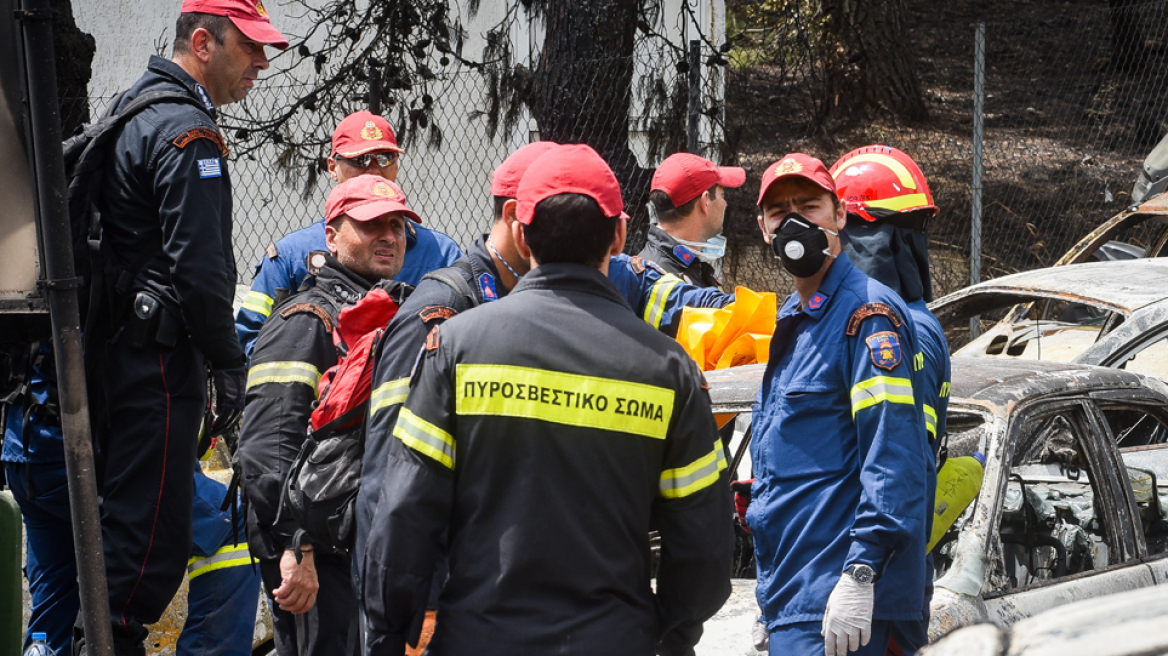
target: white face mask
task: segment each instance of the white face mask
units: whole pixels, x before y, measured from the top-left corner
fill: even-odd
[[[723,257],[725,253],[727,240],[723,235],[719,234],[704,242],[697,242],[681,239],[674,237],[675,240],[689,248],[702,261],[708,264],[712,264]]]

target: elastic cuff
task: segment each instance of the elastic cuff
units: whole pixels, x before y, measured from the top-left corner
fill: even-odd
[[[848,555],[844,565],[844,569],[856,564],[865,564],[872,568],[878,576],[883,574],[887,550],[879,545],[858,539],[854,539],[850,547]]]

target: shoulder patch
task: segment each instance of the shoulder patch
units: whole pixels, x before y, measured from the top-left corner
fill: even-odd
[[[334,323],[332,317],[325,311],[318,306],[311,303],[295,303],[280,312],[280,316],[285,319],[296,314],[312,314],[318,317],[325,325],[327,330],[332,331],[334,327]]]
[[[632,268],[635,273],[639,274],[643,273],[645,269],[645,265],[642,258],[639,256],[631,256],[630,259],[630,264]]]
[[[673,250],[673,255],[686,266],[688,266],[692,264],[696,256],[692,252],[681,245],[676,245]]]
[[[869,349],[872,362],[876,367],[887,370],[891,370],[901,363],[902,355],[898,335],[892,331],[882,331],[868,336],[865,341]]]
[[[210,128],[202,127],[188,129],[173,140],[173,144],[177,147],[181,149],[198,139],[207,139],[213,142],[218,148],[222,156],[226,156],[230,153],[230,149],[226,145],[219,131]]]
[[[306,266],[309,274],[314,276],[319,274],[320,270],[324,267],[327,262],[326,255],[328,254],[324,251],[310,251],[306,257]]]
[[[440,335],[437,325],[428,333],[426,341],[425,350],[430,351],[436,350],[439,346],[440,342]]]
[[[428,323],[432,321],[440,319],[444,321],[449,319],[458,313],[450,307],[434,305],[423,308],[418,314],[423,323]]]
[[[278,256],[278,251],[275,243],[270,243],[265,251],[269,259],[276,259]]]
[[[852,337],[857,335],[860,325],[864,320],[873,316],[886,316],[894,326],[898,328],[903,325],[903,321],[893,309],[889,305],[877,302],[873,302],[864,305],[857,309],[849,319],[846,331],[847,336]]]

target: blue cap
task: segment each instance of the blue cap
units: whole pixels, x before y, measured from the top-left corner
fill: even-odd
[[[33,641],[47,641],[47,633],[43,632],[34,632],[31,637]]]
[[[986,461],[985,455],[980,452],[976,451],[971,455],[976,458],[984,468]]]

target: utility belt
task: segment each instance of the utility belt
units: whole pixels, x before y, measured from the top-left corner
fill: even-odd
[[[154,344],[165,347],[174,347],[184,335],[185,327],[182,321],[167,310],[161,302],[148,292],[142,291],[136,294],[131,305],[129,320],[129,331],[130,345],[135,348],[142,348]]]

